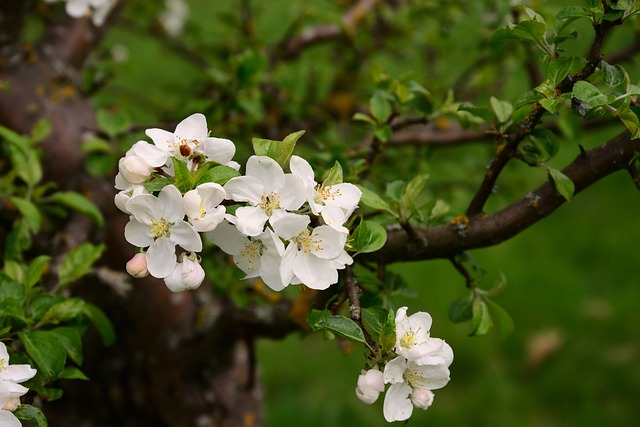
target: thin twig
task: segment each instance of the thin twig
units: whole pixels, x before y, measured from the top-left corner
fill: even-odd
[[[450,257],[452,258],[448,258],[458,272],[464,277],[466,283],[466,287],[471,290],[474,286],[474,279],[473,277],[463,264],[455,259],[455,257]]]

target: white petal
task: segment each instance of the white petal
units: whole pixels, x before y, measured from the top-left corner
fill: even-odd
[[[202,242],[199,234],[195,231],[191,225],[183,221],[179,221],[172,226],[170,233],[170,240],[184,249],[193,252],[198,252],[202,251]]]
[[[402,356],[398,356],[386,364],[383,372],[384,376],[384,383],[400,383],[404,382],[404,373],[406,369],[407,364],[407,360]]]
[[[409,398],[411,391],[411,387],[403,383],[397,383],[390,386],[391,387],[387,390],[383,406],[383,413],[386,421],[390,422],[399,421],[403,421],[409,419],[413,410],[413,405]]]
[[[284,173],[280,165],[274,160],[266,156],[252,156],[247,160],[246,171],[246,176],[256,177],[262,184],[264,192],[268,193],[276,192],[284,186],[285,182]]]
[[[232,141],[223,138],[209,137],[202,142],[202,150],[206,156],[207,160],[214,161],[221,164],[225,164],[229,163],[235,154],[236,148]]]
[[[264,229],[264,225],[269,218],[261,208],[253,206],[247,206],[245,207],[241,207],[236,210],[236,228],[242,233],[248,236],[257,236],[262,233]]]
[[[135,246],[143,248],[148,246],[152,244],[154,240],[151,236],[149,226],[138,221],[133,219],[126,224],[124,234],[126,241]]]
[[[327,187],[331,196],[323,202],[327,205],[334,205],[343,209],[347,218],[348,218],[359,203],[362,193],[358,187],[349,183],[342,183]]]
[[[224,189],[220,184],[214,183],[206,183],[199,185],[196,189],[203,199],[204,203],[207,208],[212,207],[218,206],[226,197],[226,193]]]
[[[419,365],[413,362],[408,362],[407,370],[416,373],[413,375],[414,386],[434,390],[446,386],[450,379],[450,371],[444,364],[432,365]]]
[[[11,412],[4,410],[0,410],[0,426],[5,427],[22,427],[22,425],[20,421]]]
[[[325,223],[337,231],[344,233],[348,233],[348,229],[342,225],[346,222],[347,217],[345,215],[343,210],[340,207],[328,205],[321,210],[321,215]]]
[[[321,290],[327,289],[331,285],[337,283],[339,277],[336,269],[332,266],[330,261],[307,255],[301,254],[297,258],[293,268],[295,275],[308,287],[312,289]]]
[[[65,9],[68,15],[74,18],[81,18],[88,15],[89,11],[89,8],[85,0],[68,0]]]
[[[194,140],[203,141],[207,136],[208,132],[205,115],[199,113],[195,113],[181,121],[176,128],[174,134],[178,140]]]
[[[284,177],[284,185],[277,191],[280,198],[281,207],[287,210],[297,210],[302,206],[307,199],[307,195],[305,187],[301,180],[293,174],[286,174]]]
[[[135,153],[146,161],[151,167],[156,167],[165,166],[169,156],[167,151],[161,149],[155,145],[150,144],[145,141],[139,141],[131,148]]]
[[[332,259],[338,257],[344,249],[347,235],[336,230],[328,226],[324,225],[315,228],[312,233],[316,240],[320,240],[321,242],[319,250],[314,250],[313,254],[317,257],[325,259]]]
[[[2,373],[2,379],[4,380],[11,381],[16,383],[20,383],[28,380],[32,378],[36,375],[37,371],[27,364],[18,364],[16,365],[9,365]]]
[[[165,130],[154,128],[145,130],[146,135],[151,138],[155,145],[162,150],[168,153],[173,153],[175,146],[174,138],[174,134]]]
[[[189,191],[184,195],[182,200],[185,213],[190,219],[195,219],[200,218],[202,214],[201,209],[202,203],[202,199],[197,191],[195,189]]]
[[[273,233],[271,230],[268,230],[269,237],[263,236],[265,237],[262,241],[265,246],[260,261],[259,274],[265,284],[275,291],[280,291],[286,287],[289,283],[284,281],[280,272],[283,251],[282,244]]]
[[[314,179],[314,172],[312,168],[308,162],[304,159],[298,156],[293,155],[290,160],[290,169],[292,173],[300,178],[306,187],[315,187],[316,183]]]
[[[4,363],[8,364],[10,359],[9,356],[8,351],[5,344],[2,342],[0,342],[0,360],[4,360]]]
[[[140,223],[149,224],[155,219],[159,219],[163,211],[163,203],[156,197],[149,194],[142,194],[130,198],[130,199],[126,204],[126,208]]]
[[[172,272],[176,264],[175,244],[169,238],[159,238],[152,243],[147,251],[147,266],[150,274],[157,278],[165,278]]]
[[[282,279],[285,284],[292,284],[295,276],[294,270],[294,266],[296,262],[299,255],[299,251],[294,243],[289,243],[289,245],[287,246],[283,255],[280,267],[280,275]]]
[[[198,219],[192,219],[191,223],[195,231],[200,232],[208,232],[213,230],[224,220],[226,208],[223,206],[219,206],[216,208],[208,210],[202,218]]]
[[[162,203],[163,208],[162,213],[162,218],[173,223],[183,220],[185,215],[182,199],[182,195],[175,185],[167,185],[159,192],[158,198]]]
[[[207,234],[211,241],[221,249],[221,250],[230,255],[235,255],[239,254],[246,244],[250,243],[248,239],[243,234],[239,232],[235,226],[225,221],[218,225],[215,229]]]
[[[310,219],[308,215],[303,215],[287,212],[281,209],[274,211],[269,219],[269,222],[277,235],[287,240],[298,235],[307,229],[310,222]]]
[[[231,179],[225,184],[224,189],[226,191],[227,197],[239,202],[248,202],[254,205],[259,204],[263,195],[265,194],[264,188],[262,182],[257,178],[249,176],[242,176],[240,177],[235,177]]]

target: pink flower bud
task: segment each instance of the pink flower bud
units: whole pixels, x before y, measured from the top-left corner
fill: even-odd
[[[140,184],[145,182],[151,175],[152,167],[142,158],[136,155],[127,155],[119,161],[119,169],[123,177],[128,181],[134,184]]]
[[[423,388],[414,388],[411,393],[410,398],[414,406],[418,408],[426,410],[433,402],[434,398],[434,394],[431,390]]]
[[[12,412],[16,410],[21,403],[19,397],[14,396],[10,396],[7,400],[2,408],[0,408],[2,410],[6,410]]]
[[[164,279],[166,285],[171,291],[176,292],[198,288],[204,280],[205,273],[198,261],[185,256],[181,262],[177,263],[171,274]]]
[[[147,261],[145,253],[137,253],[127,262],[126,267],[126,271],[132,276],[136,278],[141,278],[146,277],[149,273],[147,266]]]
[[[365,372],[365,371],[358,377],[357,386],[355,391],[358,398],[365,404],[371,404],[375,402],[382,391],[384,391],[384,384],[383,373],[376,369],[371,369]]]

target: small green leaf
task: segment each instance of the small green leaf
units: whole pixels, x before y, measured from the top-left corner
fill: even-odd
[[[609,88],[614,88],[621,85],[629,83],[629,78],[625,70],[622,66],[618,65],[611,65],[606,62],[603,59],[600,63],[600,67],[602,72],[603,78],[605,82]]]
[[[366,308],[362,308],[361,311],[362,319],[364,324],[369,330],[373,336],[380,336],[381,331],[385,324],[388,317],[388,310],[380,307],[368,307]]]
[[[370,116],[366,114],[359,112],[357,112],[353,115],[352,120],[365,122],[370,124],[375,125],[377,124],[375,120]]]
[[[486,299],[486,303],[492,317],[497,327],[499,333],[503,339],[507,337],[514,329],[514,323],[512,318],[506,310],[505,310],[499,305],[492,300]]]
[[[47,419],[39,408],[26,404],[22,404],[12,413],[15,417],[22,421],[29,422],[36,425],[38,427],[47,427],[48,425]]]
[[[378,139],[383,142],[387,142],[391,139],[392,131],[391,127],[386,124],[382,124],[384,125],[380,125],[374,129],[374,136]]]
[[[13,298],[18,300],[22,302],[25,298],[25,288],[23,284],[15,280],[9,276],[3,273],[0,273],[0,301],[9,298]]]
[[[46,255],[41,255],[32,260],[28,267],[25,281],[25,285],[29,288],[36,284],[40,279],[42,275],[47,267],[51,257]]]
[[[54,381],[62,371],[64,367],[66,359],[66,351],[55,335],[47,331],[32,331],[30,332],[21,332],[18,334],[24,345],[26,351],[36,364],[39,372],[48,381]]]
[[[507,122],[510,118],[513,111],[513,107],[511,103],[507,101],[502,101],[492,96],[490,99],[490,103],[494,113],[499,123],[503,123]]]
[[[570,6],[561,9],[556,16],[556,20],[554,24],[554,32],[557,34],[561,32],[568,25],[575,20],[585,16],[585,12],[582,6]]]
[[[33,144],[41,141],[48,137],[50,133],[52,128],[51,124],[51,120],[47,118],[43,118],[36,122],[32,129],[30,137],[30,143]]]
[[[545,24],[536,20],[527,20],[519,23],[512,28],[511,29],[511,33],[515,36],[523,40],[538,42],[540,42],[543,40],[546,30]]]
[[[228,166],[223,165],[219,165],[214,167],[210,169],[198,180],[197,185],[209,182],[217,183],[218,184],[223,185],[227,182],[232,178],[241,175],[238,171]]]
[[[362,194],[360,201],[360,205],[361,204],[374,209],[387,211],[395,215],[397,215],[383,199],[375,192],[361,185],[356,186],[361,190]]]
[[[17,176],[30,186],[37,184],[42,178],[42,170],[41,165],[35,150],[31,146],[28,140],[14,131],[0,125],[0,135],[9,145],[9,156],[12,164]]]
[[[551,99],[555,99],[557,95],[555,86],[551,80],[547,79],[540,84],[536,87],[533,90],[545,96],[545,98]]]
[[[450,305],[449,309],[448,314],[449,319],[454,323],[461,323],[472,319],[473,315],[472,307],[473,299],[473,293],[470,292],[467,296],[458,298],[453,301]]]
[[[9,328],[9,331],[12,327],[21,328],[27,323],[23,306],[23,301],[15,298],[5,298],[0,301],[0,326]]]
[[[105,249],[105,244],[95,245],[88,243],[84,243],[70,251],[63,260],[59,268],[58,276],[59,275],[60,286],[66,285],[78,279],[87,274],[91,271],[91,267],[94,262],[99,259]]]
[[[638,117],[631,108],[627,106],[626,108],[622,108],[616,111],[615,115],[620,119],[631,134],[631,138],[634,139],[640,138],[640,121]]]
[[[65,191],[63,192],[56,192],[49,197],[51,201],[58,204],[63,205],[84,215],[91,219],[94,223],[100,227],[103,227],[105,222],[104,218],[101,212],[92,201],[79,193],[71,191]]]
[[[144,185],[145,189],[151,193],[160,192],[165,186],[169,185],[174,184],[174,179],[167,177],[158,177],[145,182]]]
[[[182,194],[184,194],[193,188],[194,183],[193,181],[193,177],[186,164],[182,161],[176,157],[172,157],[172,161],[174,166],[175,176],[175,185]]]
[[[487,334],[491,329],[493,327],[493,323],[490,315],[489,310],[485,302],[481,298],[477,297],[473,299],[472,306],[472,311],[474,328],[470,335],[471,336],[478,336]]]
[[[97,307],[89,303],[85,302],[84,307],[84,313],[92,322],[98,331],[105,346],[108,346],[114,343],[116,338],[115,331],[110,321],[104,313],[104,312]]]
[[[387,318],[381,330],[380,335],[380,343],[382,347],[383,352],[387,351],[391,351],[395,346],[396,342],[396,333],[395,318],[395,314],[393,310],[389,310],[388,313]]]
[[[35,234],[40,230],[41,220],[41,215],[38,209],[31,201],[21,198],[15,197],[11,197],[10,200],[17,208],[22,215],[31,232]]]
[[[109,110],[103,109],[99,109],[96,114],[96,118],[100,129],[106,134],[111,137],[115,137],[123,133],[128,130],[131,124],[131,120],[127,111],[123,109],[118,109],[114,108]]]
[[[351,237],[354,250],[359,253],[367,253],[376,251],[383,247],[387,238],[387,234],[385,228],[377,222],[371,221],[363,220],[356,229]]]
[[[608,104],[613,101],[614,97],[605,95],[596,87],[592,84],[586,81],[578,81],[573,88],[573,97],[586,103],[592,108]]]
[[[80,149],[84,153],[90,154],[97,153],[111,153],[114,151],[109,142],[104,139],[96,137],[92,137],[84,140]]]
[[[41,325],[48,324],[56,324],[70,320],[83,313],[84,307],[84,301],[79,298],[69,298],[50,307],[40,320],[39,322]]]
[[[267,156],[275,160],[283,168],[287,167],[291,156],[298,140],[306,131],[303,130],[290,134],[281,141],[269,140],[267,139],[253,138],[252,143],[255,154],[259,156]]]
[[[313,331],[317,331],[328,330],[341,336],[346,339],[356,342],[365,343],[364,334],[362,330],[352,319],[339,315],[321,315],[319,316],[309,316],[308,321],[309,325]]]
[[[405,220],[409,220],[416,212],[418,207],[417,200],[424,188],[429,177],[429,174],[421,174],[414,177],[404,188],[400,202],[402,215]]]
[[[81,370],[76,367],[72,366],[66,366],[63,370],[61,374],[59,375],[59,379],[85,380],[89,380],[89,379]]]
[[[392,113],[392,109],[389,101],[386,94],[381,91],[376,91],[370,100],[370,106],[371,112],[373,116],[376,120],[378,124],[382,124],[387,122]]]
[[[336,161],[333,166],[329,171],[322,185],[325,186],[329,186],[343,183],[343,171],[340,163]]]
[[[494,118],[494,114],[492,110],[487,107],[477,106],[470,103],[460,103],[460,105],[458,108],[459,111],[464,111],[468,112],[474,116],[480,118],[484,122],[488,123],[492,122]]]
[[[83,357],[81,335],[76,329],[69,327],[58,327],[47,331],[55,336],[55,337],[64,349],[67,354],[77,365],[81,365],[83,361]]]
[[[554,189],[568,201],[571,202],[575,191],[575,185],[568,177],[558,170],[553,168],[547,167],[549,180]]]
[[[555,58],[549,61],[546,68],[545,73],[546,78],[555,86],[563,80],[571,71],[573,62],[573,58],[569,57],[558,57],[560,58]]]

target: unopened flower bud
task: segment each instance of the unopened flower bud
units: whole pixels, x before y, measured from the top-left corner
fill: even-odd
[[[145,253],[137,253],[127,262],[126,267],[126,271],[132,276],[136,278],[141,278],[146,277],[149,273],[147,266],[147,261]]]
[[[433,402],[434,398],[434,394],[431,390],[423,388],[414,388],[411,393],[410,398],[414,406],[418,408],[426,410]]]
[[[2,408],[0,408],[2,410],[10,411],[11,412],[15,411],[21,403],[19,397],[14,396],[10,396],[7,400]]]
[[[152,168],[143,158],[134,154],[132,155],[128,155],[119,160],[119,169],[123,177],[132,184],[141,184],[148,180],[152,172]]]
[[[383,373],[376,369],[369,369],[371,370],[365,371],[358,377],[357,386],[355,391],[358,398],[365,404],[371,404],[375,402],[383,390],[384,392],[384,384]]]
[[[166,285],[171,291],[176,292],[187,290],[195,289],[199,287],[203,281],[205,276],[205,272],[197,260],[190,257],[185,256],[181,262],[177,263],[171,274],[164,279]]]

